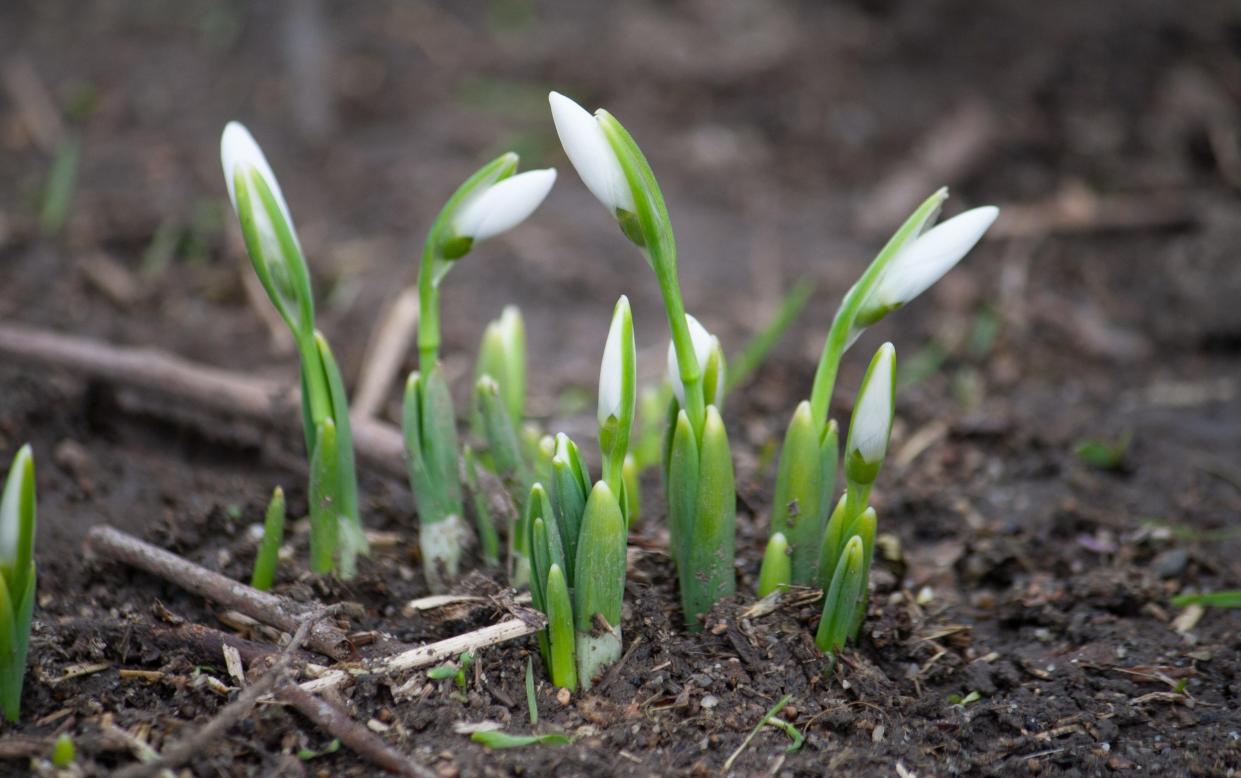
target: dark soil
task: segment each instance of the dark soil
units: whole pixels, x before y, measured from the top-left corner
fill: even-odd
[[[0,9],[0,52],[28,63],[82,146],[77,187],[65,229],[41,237],[37,217],[51,159],[10,95],[0,101],[0,317],[127,345],[154,346],[230,370],[292,379],[295,357],[273,340],[244,293],[244,263],[215,157],[219,130],[230,117],[248,122],[278,170],[312,261],[324,328],[351,380],[382,302],[411,275],[424,229],[456,182],[504,147],[561,170],[559,187],[531,223],[471,254],[445,285],[445,360],[463,400],[480,331],[507,301],[521,305],[530,328],[532,409],[545,429],[568,431],[591,451],[591,394],[611,303],[623,292],[634,301],[643,382],[658,378],[667,337],[654,278],[569,170],[557,147],[544,100],[549,87],[610,108],[638,137],[660,177],[677,227],[687,305],[735,351],[798,276],[819,283],[808,312],[726,412],[739,480],[738,597],[717,607],[700,636],[683,631],[651,472],[644,520],[632,546],[624,626],[627,659],[597,690],[558,702],[529,638],[482,651],[464,696],[445,680],[393,697],[404,678],[359,682],[341,698],[358,721],[378,721],[387,741],[443,775],[714,775],[776,700],[807,739],[798,751],[777,728],[761,730],[732,766],[736,775],[1088,774],[1231,775],[1241,769],[1241,614],[1212,609],[1192,623],[1168,601],[1181,590],[1241,587],[1241,264],[1241,13],[1234,2],[785,2],[324,4],[322,71],[285,4],[11,2]],[[115,727],[160,749],[198,728],[237,692],[221,661],[154,639],[152,630],[178,620],[229,630],[212,604],[141,572],[84,558],[80,543],[89,526],[107,522],[240,580],[248,577],[266,496],[281,483],[297,516],[306,509],[300,440],[64,374],[0,365],[0,463],[29,439],[38,459],[40,589],[21,725],[0,725],[0,752],[47,752],[56,733],[71,732],[88,773],[103,774],[136,758]],[[994,235],[926,298],[867,335],[845,361],[835,415],[844,420],[869,351],[890,338],[907,368],[893,450],[874,497],[884,541],[862,639],[833,665],[812,646],[817,611],[806,596],[764,616],[747,615],[767,524],[775,451],[789,414],[808,389],[825,328],[843,291],[917,196],[888,203],[875,194],[900,170],[954,187],[950,211],[990,201],[1006,209]],[[407,484],[363,470],[364,523],[398,536],[345,585],[305,574],[305,529],[296,525],[276,589],[299,600],[356,600],[367,610],[351,631],[380,630],[410,644],[459,634],[502,617],[499,606],[408,616],[403,603],[424,593]],[[285,708],[267,704],[184,770],[190,775],[373,774],[348,748],[302,761],[298,750],[325,751],[331,738]],[[540,731],[573,734],[573,745],[488,752],[453,727],[488,720],[528,733],[523,671],[535,654]],[[924,146],[973,109],[990,127],[958,162]],[[1073,454],[1078,442],[1133,437],[1118,467],[1100,471]],[[133,284],[130,297],[98,282],[101,261]],[[499,572],[480,570],[461,589],[494,594]],[[28,775],[29,758],[4,758],[0,773]],[[183,234],[161,266],[158,236]],[[875,231],[864,225],[881,208],[896,209]]]

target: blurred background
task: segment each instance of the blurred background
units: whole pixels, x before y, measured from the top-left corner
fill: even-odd
[[[521,153],[523,168],[556,165],[562,176],[548,201],[528,223],[473,252],[445,283],[444,359],[463,394],[482,327],[512,301],[527,314],[532,364],[532,411],[554,427],[588,431],[597,363],[612,303],[623,292],[634,300],[644,383],[659,378],[667,332],[652,274],[576,177],[559,148],[545,101],[549,88],[614,112],[638,139],[661,180],[677,232],[687,304],[736,353],[800,277],[814,281],[816,293],[751,390],[735,402],[742,435],[757,449],[769,446],[809,381],[827,324],[843,292],[905,215],[938,185],[952,187],[948,215],[987,202],[1004,211],[988,240],[925,299],[883,326],[845,368],[843,413],[863,362],[882,337],[898,341],[911,424],[948,413],[1030,421],[1035,436],[1113,435],[1147,424],[1197,450],[1236,453],[1236,372],[1241,332],[1241,208],[1241,15],[1235,2],[995,2],[872,0],[839,3],[712,1],[590,3],[550,0],[466,2],[77,2],[8,0],[0,11],[0,317],[122,344],[157,347],[227,369],[290,377],[296,358],[251,277],[217,161],[219,133],[228,119],[243,120],[262,144],[285,190],[313,270],[321,320],[352,383],[372,328],[397,289],[412,281],[424,233],[444,200],[467,174],[504,149]]]

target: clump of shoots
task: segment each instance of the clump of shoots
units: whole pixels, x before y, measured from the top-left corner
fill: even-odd
[[[313,296],[309,273],[285,198],[265,156],[248,131],[238,122],[229,122],[221,137],[221,159],[230,198],[239,220],[250,260],[269,298],[292,333],[300,358],[302,414],[305,440],[310,463],[311,570],[319,574],[338,572],[344,579],[356,575],[356,557],[369,551],[359,515],[354,454],[344,382],[326,339],[315,329]]]
[[[845,457],[846,493],[832,510],[840,454],[838,427],[828,414],[841,358],[864,330],[913,300],[958,263],[981,238],[999,213],[993,206],[977,208],[931,227],[948,193],[941,189],[921,204],[892,237],[845,296],[832,321],[817,368],[810,398],[796,406],[782,446],[774,494],[769,545],[760,574],[761,588],[768,592],[786,584],[821,585],[829,595],[824,614],[847,606],[833,604],[833,596],[844,597],[855,582],[846,575],[834,591],[835,572],[843,568],[850,541],[857,535],[862,542],[858,566],[863,601],[873,547],[873,525],[866,540],[866,512],[870,490],[883,458],[874,448],[881,438],[886,451],[888,427],[868,426],[865,433],[854,427],[883,417],[872,412],[883,394],[889,413],[892,405],[894,353],[889,343],[880,349],[872,363],[851,425]],[[838,635],[854,636],[864,613],[864,604],[850,607],[845,633],[820,630],[818,643],[826,650],[837,650],[844,642]],[[787,576],[774,548],[787,545],[790,560]]]
[[[724,392],[724,359],[717,343],[685,311],[677,274],[676,244],[668,213],[655,176],[633,138],[614,117],[602,109],[592,115],[571,100],[553,91],[549,97],[553,117],[563,148],[588,189],[614,215],[623,234],[642,250],[659,283],[671,334],[671,370],[676,398],[671,408],[664,458],[665,479],[673,557],[677,563],[685,624],[692,630],[702,629],[699,618],[717,600],[734,592],[735,494],[731,455],[719,408]]]
[[[523,222],[542,202],[555,180],[555,170],[547,169],[515,174],[519,157],[510,151],[482,167],[455,191],[438,215],[426,239],[419,272],[420,324],[418,334],[419,369],[407,379],[403,409],[403,427],[411,484],[420,521],[419,539],[427,581],[432,591],[442,591],[458,571],[466,529],[462,515],[462,496],[458,467],[459,448],[454,409],[446,379],[439,364],[440,332],[440,285],[451,267],[478,244]],[[504,377],[485,375],[479,380],[480,401],[502,408],[498,379],[510,384],[505,391],[519,396],[523,393],[506,368]],[[494,449],[490,453],[494,462],[497,453]],[[487,407],[481,408],[486,422]],[[524,385],[524,356],[521,369]]]
[[[250,586],[263,591],[269,591],[273,583],[279,560],[279,554],[283,538],[286,510],[284,491],[276,486],[266,511],[262,538],[257,552]]]
[[[626,297],[617,302],[604,351],[600,374],[598,415],[603,477],[593,485],[577,446],[564,434],[557,435],[552,463],[552,488],[550,496],[540,483],[532,487],[523,524],[526,533],[533,604],[548,616],[548,627],[539,637],[540,649],[554,684],[574,691],[579,683],[587,689],[601,670],[619,659],[621,651],[621,611],[626,567],[627,509],[624,468],[635,410],[636,384],[635,347],[631,311]]]
[[[9,722],[17,722],[20,715],[20,704],[25,672],[36,586],[36,565],[33,557],[36,523],[36,500],[33,452],[27,443],[20,449],[10,465],[0,500],[0,711]]]

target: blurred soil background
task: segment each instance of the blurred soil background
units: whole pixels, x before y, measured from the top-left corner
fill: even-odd
[[[470,172],[505,149],[520,152],[523,168],[556,165],[561,177],[545,205],[522,227],[475,249],[444,285],[444,360],[463,408],[481,330],[509,301],[520,305],[529,328],[531,412],[548,431],[566,430],[592,452],[594,383],[612,304],[624,292],[634,304],[642,384],[660,381],[668,334],[653,274],[578,180],[559,148],[545,100],[549,88],[615,113],[638,140],[660,179],[676,230],[687,306],[736,354],[800,278],[817,285],[808,307],[751,383],[730,397],[727,415],[739,482],[738,600],[720,608],[720,624],[746,624],[750,655],[727,632],[687,639],[679,630],[667,559],[652,551],[634,564],[626,635],[645,638],[607,692],[563,705],[542,681],[543,726],[578,734],[573,746],[489,753],[452,730],[452,722],[502,718],[513,732],[526,726],[521,674],[532,640],[482,653],[493,688],[460,701],[440,687],[398,704],[384,688],[358,688],[350,704],[358,718],[392,716],[386,739],[443,775],[714,775],[773,701],[789,691],[807,743],[791,754],[779,730],[763,730],[733,766],[735,775],[904,774],[1234,774],[1241,766],[1241,619],[1235,611],[1183,612],[1168,603],[1180,590],[1241,587],[1241,7],[1234,2],[1120,1],[591,2],[80,2],[7,0],[0,11],[0,321],[166,352],[246,375],[294,382],[296,357],[253,282],[219,169],[218,135],[228,119],[244,121],[264,148],[286,194],[312,269],[322,327],[352,384],[379,313],[415,275],[423,236],[444,200]],[[143,667],[184,679],[193,667],[175,651],[132,653],[105,630],[159,619],[158,608],[218,627],[212,607],[153,577],[82,559],[79,541],[93,524],[110,523],[243,579],[254,550],[247,532],[278,482],[305,509],[300,439],[154,398],[127,400],[110,384],[15,362],[0,365],[0,463],[30,440],[38,460],[40,596],[23,725],[0,727],[0,774],[27,775],[28,754],[70,730],[93,772],[131,762],[130,746],[104,736],[112,724],[160,748],[224,702],[202,686],[122,679],[118,668]],[[780,438],[795,403],[806,394],[827,326],[843,293],[906,214],[940,184],[952,188],[947,214],[993,202],[1003,214],[981,247],[924,298],[868,333],[845,360],[834,415],[844,421],[869,353],[890,338],[902,368],[893,456],[873,498],[888,540],[865,638],[834,671],[801,645],[816,622],[811,605],[748,623]],[[288,565],[281,586],[293,596],[357,599],[369,607],[370,625],[411,641],[444,637],[487,619],[402,622],[401,601],[426,591],[407,552],[416,524],[403,480],[363,471],[364,523],[402,537],[353,587],[319,586]],[[191,775],[370,774],[375,768],[344,750],[304,761],[328,739],[296,715],[267,708],[190,769]],[[662,519],[652,473],[641,548],[658,549]],[[397,420],[398,385],[382,413]]]

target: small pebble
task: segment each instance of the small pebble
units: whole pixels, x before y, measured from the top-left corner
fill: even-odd
[[[556,694],[556,699],[561,706],[567,706],[571,700],[571,692],[566,688],[560,688]]]
[[[719,698],[714,695],[707,694],[700,700],[700,706],[705,709],[711,709],[715,707],[719,704]]]

